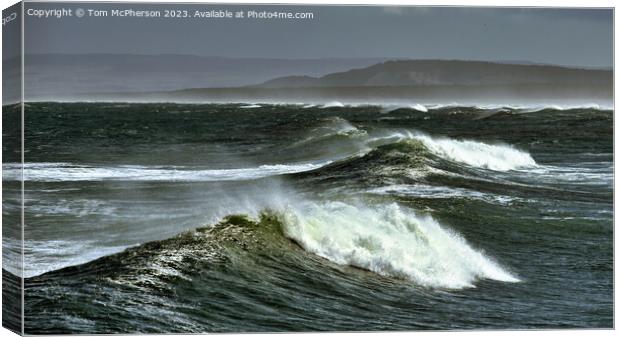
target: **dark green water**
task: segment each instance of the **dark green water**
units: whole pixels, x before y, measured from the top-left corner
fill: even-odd
[[[613,111],[588,108],[527,110],[511,108],[438,107],[425,112],[409,108],[390,111],[373,106],[323,108],[289,105],[225,105],[32,103],[26,107],[25,227],[25,333],[208,332],[351,330],[613,328]],[[18,215],[19,203],[7,202],[19,196],[19,168],[9,155],[4,164],[5,217]],[[17,242],[5,234],[3,242],[5,257],[15,258]],[[19,266],[4,262],[5,281],[14,282]],[[20,139],[5,135],[5,151],[18,144]],[[20,118],[17,111],[3,115],[5,125]]]

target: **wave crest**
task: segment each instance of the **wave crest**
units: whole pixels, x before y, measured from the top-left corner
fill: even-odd
[[[420,133],[414,133],[407,131],[402,132],[397,132],[386,136],[375,138],[372,142],[378,142],[392,139],[400,142],[413,140],[421,142],[428,151],[442,158],[449,160],[466,164],[470,166],[498,171],[506,171],[519,169],[536,167],[537,163],[529,153],[518,149],[511,145],[505,144],[489,144],[482,142],[470,140],[462,140],[446,138],[433,137]]]
[[[422,141],[429,150],[434,153],[445,158],[472,166],[499,171],[505,171],[536,166],[536,163],[529,153],[517,149],[510,145],[499,144],[495,145],[469,140],[457,140],[445,138],[434,138],[423,135],[418,135],[413,138]]]
[[[284,234],[308,251],[338,264],[354,266],[372,271],[382,275],[409,279],[423,286],[454,289],[472,287],[475,280],[485,278],[508,282],[515,282],[519,280],[483,254],[469,246],[460,235],[442,228],[431,216],[418,216],[413,211],[404,209],[396,204],[383,205],[379,207],[359,207],[341,202],[326,202],[321,204],[309,203],[282,213],[281,218]]]

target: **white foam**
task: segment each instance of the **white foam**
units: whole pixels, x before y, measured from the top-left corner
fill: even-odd
[[[239,107],[242,109],[249,109],[260,108],[261,106],[262,105],[254,104],[250,104],[252,105],[247,105]]]
[[[529,167],[535,167],[536,163],[529,153],[517,149],[510,145],[504,144],[493,145],[475,141],[467,140],[456,140],[445,138],[433,138],[423,135],[417,135],[415,138],[422,141],[429,150],[443,157],[477,167],[500,171],[505,171]]]
[[[155,167],[131,165],[117,166],[94,166],[65,163],[25,163],[23,173],[25,181],[45,181],[49,182],[60,181],[214,181],[251,180],[271,176],[309,171],[328,165],[331,161],[317,163],[262,165],[258,167],[225,169],[208,169],[202,170],[183,167]],[[12,164],[3,164],[3,179],[17,181],[21,179],[22,170],[20,164],[10,163]]]
[[[470,246],[460,235],[443,228],[431,216],[418,216],[412,211],[401,207],[396,204],[374,205],[353,205],[340,202],[331,202],[317,203],[306,202],[296,207],[291,207],[281,214],[285,235],[298,243],[306,250],[339,264],[359,267],[383,275],[409,279],[422,286],[455,289],[474,286],[475,280],[484,278],[506,282],[515,282],[520,281],[488,257]]]
[[[378,137],[371,141],[391,139],[398,139],[402,140],[409,139],[421,141],[427,148],[431,152],[443,158],[454,161],[464,163],[471,166],[499,171],[506,171],[524,168],[530,168],[537,167],[536,162],[529,153],[518,149],[511,145],[505,144],[489,144],[482,142],[470,140],[458,140],[447,138],[433,137],[420,133],[415,133],[408,131],[396,132],[381,137]]]
[[[546,183],[556,182],[560,182],[564,184],[568,183],[578,185],[602,185],[613,186],[613,167],[600,167],[596,168],[578,167],[563,167],[547,165],[542,165],[535,169],[519,172],[530,176],[534,176]]]
[[[381,107],[380,113],[388,113],[401,109],[408,109],[415,110],[421,112],[428,112],[428,110],[424,105],[420,104],[382,104]]]
[[[460,103],[454,102],[452,103],[445,103],[425,104],[425,107],[432,110],[450,108],[472,108],[482,110],[516,110],[516,112],[535,112],[548,109],[561,110],[581,109],[612,110],[614,105],[606,104],[588,103],[578,104],[559,104],[555,103],[541,104],[534,103],[528,104],[482,104]]]
[[[509,204],[518,199],[513,197],[494,194],[484,193],[477,191],[468,189],[442,186],[435,186],[420,184],[416,185],[392,185],[375,188],[368,190],[368,193],[384,195],[392,195],[411,196],[419,198],[430,199],[460,198],[469,199],[480,200],[504,205]]]
[[[520,106],[516,106],[512,108],[518,113],[527,113],[540,112],[545,110],[550,109],[561,111],[577,109],[587,109],[604,111],[605,110],[612,110],[614,106],[610,105],[601,105],[594,103],[588,103],[586,104],[574,104],[572,105],[568,104],[562,105],[556,104],[538,105]]]
[[[329,102],[323,105],[322,108],[327,108],[340,107],[344,107],[346,106],[342,103],[338,101],[331,101],[333,102]]]
[[[410,105],[409,108],[422,112],[428,112],[428,110],[424,105],[418,104],[412,104],[414,105]]]

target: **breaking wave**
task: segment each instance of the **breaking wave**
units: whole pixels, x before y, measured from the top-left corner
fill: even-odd
[[[414,141],[419,143],[429,152],[445,160],[467,165],[473,167],[499,171],[506,171],[522,169],[529,169],[538,167],[537,163],[530,154],[509,144],[498,143],[494,144],[475,140],[461,139],[455,139],[444,137],[435,137],[420,132],[407,130],[381,130],[367,131],[356,126],[344,119],[339,117],[330,119],[323,125],[314,129],[310,136],[294,144],[294,146],[315,144],[320,145],[323,152],[331,148],[338,148],[348,144],[347,150],[339,156],[332,156],[330,160],[349,158],[362,154],[385,145]]]
[[[535,161],[530,154],[507,144],[490,144],[482,142],[470,140],[460,140],[443,137],[434,137],[421,133],[416,133],[408,131],[402,131],[398,132],[394,132],[370,140],[369,143],[378,142],[384,142],[387,140],[399,141],[412,140],[421,142],[427,150],[436,155],[447,160],[466,164],[473,167],[502,171],[536,167],[537,165]]]
[[[480,252],[469,246],[461,236],[443,228],[431,216],[420,216],[395,204],[384,205],[379,207],[356,206],[340,202],[327,202],[323,203],[309,203],[281,214],[285,235],[298,243],[306,250],[339,264],[354,266],[384,275],[409,279],[420,285],[431,287],[452,288],[472,287],[475,280],[484,278],[508,282],[515,282],[519,280]]]
[[[331,101],[333,102],[324,103],[326,104],[322,105],[322,108],[328,108],[341,107],[345,107],[345,104],[342,103],[338,101]]]
[[[520,150],[510,145],[500,144],[490,144],[469,140],[455,140],[447,138],[435,138],[420,134],[412,137],[423,142],[430,151],[442,157],[458,162],[464,163],[471,166],[499,171],[505,171],[523,168],[535,167],[536,163],[529,153]]]
[[[238,107],[241,109],[248,109],[261,108],[261,105],[255,104],[249,104],[251,105],[246,105]]]
[[[382,104],[380,113],[388,113],[401,109],[408,109],[415,110],[419,112],[428,112],[428,108],[425,106],[421,104],[410,104],[398,105],[386,104],[388,105],[383,105]]]

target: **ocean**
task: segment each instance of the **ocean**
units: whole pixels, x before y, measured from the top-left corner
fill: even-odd
[[[137,333],[510,329],[613,328],[613,110],[598,107],[434,106],[313,105],[293,104],[53,103],[26,103],[25,125],[24,258],[25,333],[32,334],[77,333]],[[21,167],[11,149],[20,147],[19,133],[4,132],[3,223],[19,223]],[[18,300],[21,269],[19,233],[5,226],[3,239],[5,299]],[[3,125],[19,124],[19,109],[5,109]],[[19,326],[19,322],[4,305],[5,324]]]

